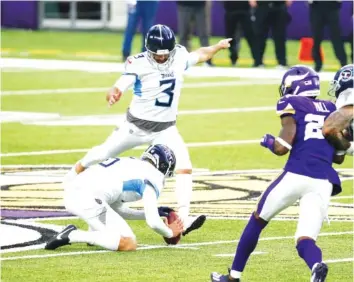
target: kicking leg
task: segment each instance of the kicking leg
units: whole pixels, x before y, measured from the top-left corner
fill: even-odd
[[[129,122],[125,122],[120,128],[113,131],[113,132],[106,140],[103,144],[93,147],[84,157],[84,158],[75,165],[75,169],[70,172],[71,177],[82,172],[88,167],[92,165],[100,162],[111,157],[114,157],[119,154],[129,149],[133,148],[146,142],[144,135],[137,135],[136,132],[142,133],[139,129]]]

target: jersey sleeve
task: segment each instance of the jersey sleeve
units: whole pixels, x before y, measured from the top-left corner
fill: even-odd
[[[336,104],[337,109],[339,109],[345,106],[352,105],[354,105],[354,91],[351,90],[353,89],[348,89],[347,91],[343,91],[339,96],[337,99]]]
[[[155,193],[154,188],[147,184],[145,190],[143,194],[144,208],[145,215],[147,224],[156,232],[161,235],[165,237],[170,238],[174,235],[171,229],[166,226],[166,225],[161,219],[159,215],[158,210],[157,199]]]
[[[144,58],[144,53],[133,56],[128,57],[125,63],[124,72],[123,72],[121,77],[115,82],[114,86],[116,87],[123,92],[125,91],[136,83],[140,81],[139,78],[139,62],[138,60]]]
[[[199,59],[199,54],[195,52],[188,52],[186,48],[183,46],[178,44],[176,47],[178,52],[180,53],[180,58],[182,58],[185,62],[185,70],[198,63]]]
[[[296,112],[295,107],[295,103],[288,97],[284,96],[277,102],[276,109],[276,113],[281,117],[288,115],[294,115]]]

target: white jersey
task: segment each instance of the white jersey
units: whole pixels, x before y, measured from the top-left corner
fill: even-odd
[[[125,65],[125,71],[122,76],[115,85],[122,91],[127,87],[123,81],[125,76],[132,76],[136,79],[133,82],[133,86],[134,96],[129,107],[130,113],[135,117],[144,120],[159,122],[170,122],[176,120],[181,89],[183,81],[183,74],[190,66],[196,64],[198,60],[196,53],[189,53],[186,48],[180,45],[176,45],[176,51],[172,62],[169,68],[163,71],[158,69],[156,64],[149,63],[147,51],[128,58]]]
[[[110,204],[114,202],[133,202],[142,199],[142,198],[146,185],[150,185],[155,191],[158,198],[159,196],[164,184],[164,175],[152,165],[148,162],[133,158],[125,157],[121,158],[111,158],[101,163],[90,167],[78,175],[76,177],[67,189],[79,189],[85,190],[86,193],[91,193],[96,197],[98,197]]]
[[[350,88],[341,93],[338,97],[336,101],[336,105],[337,109],[339,109],[345,106],[352,105],[354,105],[354,89]]]
[[[337,109],[339,109],[345,106],[354,105],[354,89],[352,88],[350,88],[340,93],[336,101],[336,105]],[[352,121],[351,124],[352,130],[354,130],[354,121]]]

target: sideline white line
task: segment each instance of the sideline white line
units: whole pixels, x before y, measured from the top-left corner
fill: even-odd
[[[0,154],[0,157],[12,157],[25,156],[46,155],[60,154],[81,153],[86,152],[90,149],[72,149],[68,150],[54,150],[42,151],[28,152],[8,153]],[[187,146],[191,148],[196,147],[222,146],[232,145],[236,145],[253,144],[259,143],[259,142],[258,138],[257,140],[236,140],[222,141],[210,142],[192,143],[188,143]],[[145,149],[147,147],[145,146],[139,146],[132,149],[137,150]]]
[[[69,256],[80,255],[100,253],[111,252],[106,250],[99,250],[95,251],[71,252],[54,254],[38,255],[19,256],[15,257],[0,257],[0,261],[15,260],[27,259],[38,258],[42,258],[62,256]],[[149,245],[137,248],[137,250],[153,249],[166,248],[176,248],[179,249],[183,247],[189,247],[204,246],[211,245],[226,244],[235,243],[239,240],[226,240],[224,241],[218,241],[206,242],[186,244],[179,244],[177,248],[176,246],[158,245]],[[322,233],[318,236],[336,236],[354,234],[354,231],[349,231],[345,232],[338,232]],[[280,236],[276,237],[272,237],[260,238],[260,241],[271,241],[275,240],[294,239],[294,236],[285,236],[281,237]],[[43,248],[43,244],[38,246],[41,246],[39,247]]]
[[[49,89],[45,89],[23,90],[14,90],[2,91],[1,94],[2,96],[15,95],[34,95],[53,94],[57,94],[80,93],[89,93],[106,92],[109,88],[109,86],[105,87],[80,88]],[[209,87],[215,87],[236,86],[259,85],[274,85],[279,83],[279,81],[272,80],[256,81],[246,80],[244,81],[235,81],[213,82],[187,83],[183,85],[182,89]]]

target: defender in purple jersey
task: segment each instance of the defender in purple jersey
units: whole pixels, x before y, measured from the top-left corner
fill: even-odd
[[[276,112],[280,116],[282,128],[278,137],[266,134],[261,141],[261,145],[277,155],[286,155],[290,150],[290,155],[282,173],[277,177],[263,193],[256,208],[242,234],[231,269],[228,275],[223,275],[215,272],[211,274],[211,281],[218,282],[240,281],[241,275],[251,254],[255,249],[262,231],[273,217],[286,208],[292,205],[299,199],[300,205],[299,219],[295,236],[296,246],[299,255],[306,263],[311,271],[311,281],[323,282],[327,275],[328,267],[322,260],[322,251],[315,243],[323,221],[326,216],[331,194],[335,195],[341,192],[341,184],[337,173],[332,167],[332,162],[341,163],[344,159],[344,155],[336,155],[335,150],[322,135],[322,127],[326,118],[336,109],[334,104],[329,101],[315,99],[320,93],[319,75],[309,67],[297,65],[289,69],[284,75],[279,89],[281,97],[276,106]]]

